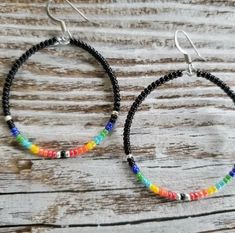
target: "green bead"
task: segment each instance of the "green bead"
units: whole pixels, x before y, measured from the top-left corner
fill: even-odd
[[[138,181],[142,181],[144,179],[144,175],[140,172],[139,171],[136,175]]]
[[[226,175],[223,180],[226,184],[230,181],[227,177]]]
[[[109,133],[109,131],[105,129],[103,129],[102,132],[106,137]]]
[[[18,136],[17,134],[16,140],[20,143],[21,143],[25,140],[23,136],[20,134]]]
[[[230,175],[226,175],[226,179],[229,181],[231,181],[232,177]]]
[[[107,136],[102,132],[100,132],[100,135],[104,138]]]

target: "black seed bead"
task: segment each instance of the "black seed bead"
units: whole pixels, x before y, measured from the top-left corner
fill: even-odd
[[[163,77],[162,76],[159,80],[161,84],[165,84],[163,83],[165,82]]]
[[[175,78],[177,76],[177,72],[173,71],[175,72],[170,73],[172,74],[172,78]]]
[[[161,83],[159,79],[155,81],[155,87],[158,87]]]
[[[127,160],[131,168],[132,166],[133,168],[133,166],[135,163],[134,158],[128,158]]]
[[[117,119],[113,118],[109,118],[111,119],[109,120],[111,123],[115,123]]]
[[[163,77],[164,81],[165,82],[166,82],[170,80],[170,76],[168,75],[167,75]]]
[[[183,200],[187,199],[186,198],[186,195],[183,193],[180,194],[180,199]]]
[[[40,44],[39,44],[41,49],[45,48],[44,47],[44,42],[40,42]]]
[[[205,78],[210,79],[211,75],[212,74],[206,73]]]
[[[146,96],[145,91],[142,91],[140,95],[143,97],[141,98],[145,98]]]
[[[61,151],[60,154],[61,159],[62,158],[66,158],[66,151]]]
[[[179,70],[177,72],[177,77],[181,77],[183,74],[183,72]]]
[[[15,126],[14,122],[12,121],[14,120],[9,120],[11,121],[7,121],[7,124],[10,129],[14,128]]]
[[[200,77],[201,75],[201,71],[199,70],[196,71],[197,77]]]
[[[152,89],[155,89],[156,88],[156,84],[157,83],[153,82],[148,86],[151,86]]]
[[[206,72],[201,72],[201,77],[205,77],[206,76]]]
[[[145,87],[144,92],[146,96],[150,93],[150,92],[147,87],[146,89]]]

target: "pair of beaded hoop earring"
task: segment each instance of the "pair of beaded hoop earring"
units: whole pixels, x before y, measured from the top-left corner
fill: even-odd
[[[97,145],[99,145],[112,130],[118,117],[118,115],[120,108],[120,98],[118,82],[114,73],[108,63],[102,55],[89,45],[82,41],[74,39],[66,26],[65,22],[51,15],[49,7],[51,1],[48,1],[47,10],[48,16],[61,24],[63,35],[59,37],[54,37],[48,40],[42,42],[32,47],[16,60],[9,72],[4,83],[2,98],[2,104],[5,120],[12,134],[20,145],[29,150],[34,154],[50,159],[76,157],[93,149]],[[59,44],[65,45],[69,44],[83,49],[93,56],[101,65],[107,74],[112,84],[114,104],[112,113],[109,120],[101,132],[91,140],[82,146],[67,151],[63,150],[57,151],[48,149],[44,149],[34,144],[22,134],[16,126],[11,116],[9,102],[10,90],[15,76],[20,67],[28,60],[31,55],[42,49],[55,45],[61,45]],[[177,48],[183,53],[188,64],[188,71],[182,71],[179,70],[168,74],[155,81],[145,88],[133,103],[129,111],[125,122],[123,138],[124,142],[124,151],[127,156],[127,160],[131,169],[139,181],[156,194],[164,198],[171,200],[187,200],[187,201],[200,199],[211,195],[220,190],[235,177],[235,167],[220,181],[207,189],[196,192],[192,192],[188,194],[173,192],[159,186],[153,184],[145,177],[136,163],[131,153],[130,138],[130,130],[133,118],[140,105],[143,101],[153,90],[167,82],[182,76],[184,74],[191,75],[195,73],[198,77],[202,77],[210,81],[218,86],[235,102],[235,95],[229,87],[218,78],[209,73],[197,70],[193,67],[190,55],[181,48],[178,43],[177,36],[178,31],[175,32],[175,40]],[[183,32],[199,56],[202,58],[191,40],[185,32]],[[66,0],[84,19],[88,20],[73,4]]]

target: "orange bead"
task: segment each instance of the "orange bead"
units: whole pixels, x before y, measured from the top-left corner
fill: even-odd
[[[43,155],[44,157],[48,157],[48,150],[45,149]]]
[[[39,151],[39,155],[42,156],[44,155],[44,149],[40,148]]]
[[[163,197],[167,197],[168,195],[168,191],[165,189],[164,188],[160,188],[159,195]]]

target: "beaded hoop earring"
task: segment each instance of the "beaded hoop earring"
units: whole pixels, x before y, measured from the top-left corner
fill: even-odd
[[[127,160],[132,171],[140,182],[145,186],[151,191],[159,196],[170,200],[191,201],[196,200],[210,196],[220,190],[226,185],[231,182],[235,175],[235,165],[225,176],[225,177],[214,185],[196,192],[192,192],[188,194],[184,193],[179,193],[165,189],[150,182],[144,175],[136,163],[132,154],[131,155],[130,136],[130,130],[131,126],[134,116],[140,105],[147,96],[155,89],[167,82],[182,76],[185,73],[191,75],[195,73],[197,77],[201,77],[206,79],[210,81],[222,89],[232,100],[235,104],[235,93],[221,80],[210,73],[197,70],[192,66],[192,62],[190,57],[186,52],[184,56],[188,56],[188,61],[190,61],[188,71],[184,72],[182,71],[178,71],[170,73],[153,82],[142,91],[140,95],[136,98],[129,111],[125,122],[123,138],[124,144],[124,151],[127,156]],[[184,31],[183,32],[187,37],[190,41],[194,48],[196,49],[192,42]],[[176,47],[179,47],[178,43]],[[177,35],[178,30],[175,34]]]
[[[36,155],[49,158],[60,158],[75,157],[85,153],[88,151],[92,150],[95,146],[100,144],[112,130],[118,117],[118,115],[120,108],[120,101],[119,86],[115,75],[108,63],[102,55],[89,45],[82,41],[72,38],[71,33],[67,29],[65,25],[64,21],[60,21],[63,26],[64,35],[60,37],[55,37],[44,41],[32,47],[16,60],[8,74],[5,80],[2,97],[2,104],[5,120],[12,134],[16,139],[18,143],[31,152]],[[99,134],[82,146],[80,147],[65,151],[63,150],[59,151],[44,149],[34,144],[22,134],[16,126],[13,120],[10,112],[9,99],[11,86],[13,82],[15,76],[20,67],[27,61],[29,57],[38,51],[53,45],[57,45],[58,44],[70,44],[74,46],[81,48],[87,52],[95,58],[103,68],[107,74],[111,82],[113,91],[113,95],[114,103],[112,112],[109,120]],[[59,21],[59,20],[55,18],[50,15],[49,6],[50,0],[48,3],[48,15],[55,20]],[[75,9],[81,14],[77,8]],[[70,37],[66,38],[67,34]]]

